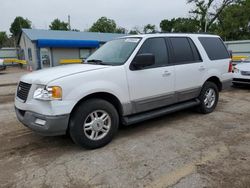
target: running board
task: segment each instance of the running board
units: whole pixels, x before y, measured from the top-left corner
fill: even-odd
[[[189,101],[180,103],[166,107],[155,110],[150,111],[134,115],[128,116],[123,117],[123,124],[125,125],[129,125],[137,123],[151,119],[159,117],[163,115],[169,114],[177,111],[192,107],[196,106],[200,104],[200,101],[197,99]]]

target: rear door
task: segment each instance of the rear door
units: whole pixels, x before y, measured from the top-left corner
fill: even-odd
[[[232,76],[231,72],[229,72],[229,65],[231,61],[230,55],[229,52],[226,47],[221,38],[217,37],[209,37],[205,36],[207,37],[200,37],[198,38],[204,49],[209,59],[208,69],[218,73],[218,75],[223,83],[224,80],[229,80],[233,77]]]
[[[206,72],[206,67],[202,60],[198,50],[191,38],[187,37],[168,37],[167,40],[170,46],[171,50],[171,62],[175,67],[175,72],[176,76],[175,83],[175,87],[177,99],[179,102],[191,99],[196,97],[199,95],[202,85],[202,79]]]
[[[176,102],[174,92],[174,83],[175,77],[174,66],[168,66],[168,59],[169,55],[167,50],[165,38],[158,37],[156,38],[150,38],[145,41],[137,54],[153,54],[155,57],[155,64],[151,66],[138,70],[128,70],[127,75],[130,93],[131,102],[133,107],[133,113],[137,113],[157,108],[171,104]]]

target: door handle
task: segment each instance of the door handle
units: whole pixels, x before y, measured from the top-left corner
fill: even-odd
[[[199,71],[203,71],[207,69],[203,66],[202,65],[199,69]]]
[[[164,71],[163,75],[161,76],[166,77],[171,75],[171,72],[168,71]]]

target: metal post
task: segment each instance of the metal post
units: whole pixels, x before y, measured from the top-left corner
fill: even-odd
[[[70,15],[68,15],[68,29],[71,30]]]

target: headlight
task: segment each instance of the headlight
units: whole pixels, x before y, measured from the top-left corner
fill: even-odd
[[[41,88],[41,87],[36,89],[33,95],[34,100],[35,99],[42,100],[61,100],[62,98],[62,91],[61,87],[57,86],[52,86],[45,88],[46,87]]]

